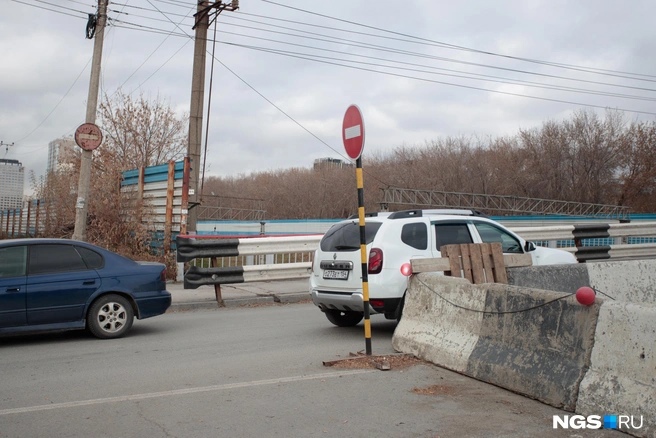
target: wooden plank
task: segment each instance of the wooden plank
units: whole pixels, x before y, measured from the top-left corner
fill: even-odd
[[[473,284],[479,284],[486,282],[483,266],[481,249],[481,245],[469,244],[467,246],[470,253],[470,258],[472,267],[473,275]]]
[[[485,283],[496,282],[495,267],[492,257],[492,243],[484,243],[479,246],[481,246],[482,262],[485,279]]]
[[[471,261],[469,256],[470,252],[465,249],[465,253],[466,257],[462,257],[462,253],[459,249],[459,245],[446,245],[441,248],[442,258],[436,258],[414,259],[411,262],[413,273],[432,272],[445,272],[445,275],[450,275],[451,271],[457,272],[454,276],[467,278],[466,271],[471,275],[472,269]],[[486,262],[486,257],[481,257],[483,265],[486,270],[485,264],[488,263],[492,265],[493,274],[491,278],[488,270],[486,274],[486,282],[494,281],[500,283],[507,283],[507,274],[505,268],[510,267],[532,266],[532,258],[530,254],[502,254],[501,245],[495,242],[489,246],[490,250],[482,250],[487,254],[487,259],[492,261]],[[455,257],[451,260],[450,253],[454,253]]]
[[[437,258],[411,259],[411,263],[414,273],[445,271],[450,270],[449,259],[445,257],[439,257]],[[502,253],[505,267],[515,267],[532,266],[532,259],[530,254],[503,254]]]
[[[505,258],[502,252],[501,244],[494,244],[491,248],[491,255],[494,266],[495,274],[495,282],[504,284],[508,284],[506,269],[507,266],[505,262]]]
[[[459,261],[460,255],[460,248],[456,245],[445,245],[441,247],[441,255],[449,260],[449,270],[445,271],[445,275],[457,277],[461,277],[461,266]]]
[[[532,259],[531,255],[527,253],[528,254],[509,254],[503,255],[504,263],[506,268],[511,267],[515,267],[532,266]]]
[[[447,271],[450,269],[449,260],[448,258],[441,257],[439,258],[411,259],[411,264],[413,273],[429,272],[442,271]]]
[[[474,280],[473,273],[473,266],[471,260],[471,250],[469,244],[462,244],[457,246],[459,246],[461,250],[461,258],[460,262],[462,267],[463,277],[467,279],[471,282],[475,281]]]

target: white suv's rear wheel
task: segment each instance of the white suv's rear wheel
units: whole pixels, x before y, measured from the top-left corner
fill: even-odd
[[[348,311],[343,311],[330,309],[324,311],[325,314],[328,320],[335,325],[341,327],[349,327],[357,325],[364,317],[362,313],[358,312]]]

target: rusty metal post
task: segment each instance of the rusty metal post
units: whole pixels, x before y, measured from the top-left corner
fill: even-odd
[[[215,291],[215,295],[218,306],[219,307],[225,307],[225,303],[222,297],[221,289],[221,285],[220,284],[216,284],[214,285]],[[212,257],[211,260],[211,267],[215,268],[218,267],[218,258],[216,257]]]

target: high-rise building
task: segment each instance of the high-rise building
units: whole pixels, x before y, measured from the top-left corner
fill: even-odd
[[[53,171],[57,170],[62,162],[74,152],[76,144],[73,138],[67,137],[69,138],[61,138],[51,141],[48,146],[48,158],[47,162],[46,175]]]
[[[0,210],[22,208],[24,184],[24,168],[18,160],[8,159],[0,159]]]

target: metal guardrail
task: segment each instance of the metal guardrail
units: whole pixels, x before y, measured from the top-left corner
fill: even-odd
[[[543,227],[522,227],[510,228],[516,233],[526,240],[541,242],[549,241],[549,246],[557,247],[574,253],[580,262],[607,259],[626,259],[656,257],[656,224],[645,222],[641,223],[599,224],[572,225]],[[635,243],[629,244],[628,240],[637,238],[654,241],[649,243]]]
[[[194,289],[204,285],[211,285],[230,284],[246,282],[304,278],[310,277],[311,261],[303,261],[295,263],[271,263],[252,265],[233,266],[225,267],[218,259],[228,257],[253,256],[268,256],[274,254],[311,253],[317,248],[322,235],[284,236],[256,237],[236,237],[218,238],[213,236],[203,237],[195,237],[179,235],[176,240],[178,262],[187,262],[199,258],[210,258],[209,267],[203,266],[190,266],[184,275],[184,289]]]
[[[526,240],[534,241],[555,240],[563,240],[572,239],[575,227],[583,230],[583,226],[571,225],[564,225],[562,226],[528,227],[515,227],[509,228]],[[656,236],[656,225],[648,221],[643,223],[600,224],[601,227],[607,228],[609,237],[630,237],[637,236],[652,237]]]
[[[236,266],[222,266],[221,259],[238,256],[255,256],[268,257],[274,255],[270,260],[275,261],[277,255],[300,253],[311,255],[318,246],[322,235],[217,238],[216,236],[190,236],[180,235],[176,238],[178,262],[190,262],[201,258],[210,259],[211,263],[199,266],[190,266],[184,275],[184,288],[193,289],[203,285],[215,285],[246,282],[304,278],[310,277],[311,261],[289,262],[290,257],[280,259],[288,262],[278,263],[270,263]],[[575,254],[581,263],[592,260],[650,258],[656,257],[656,223],[630,223],[626,224],[573,225],[542,227],[515,227],[510,229],[526,240],[537,242],[569,251]],[[638,238],[654,239],[654,243],[627,243],[628,240]]]
[[[186,262],[195,258],[212,257],[223,257],[245,255],[257,255],[311,251],[315,250],[320,240],[323,235],[283,236],[257,237],[233,237],[219,238],[211,236],[205,237],[194,237],[179,235],[176,240],[178,262]]]

